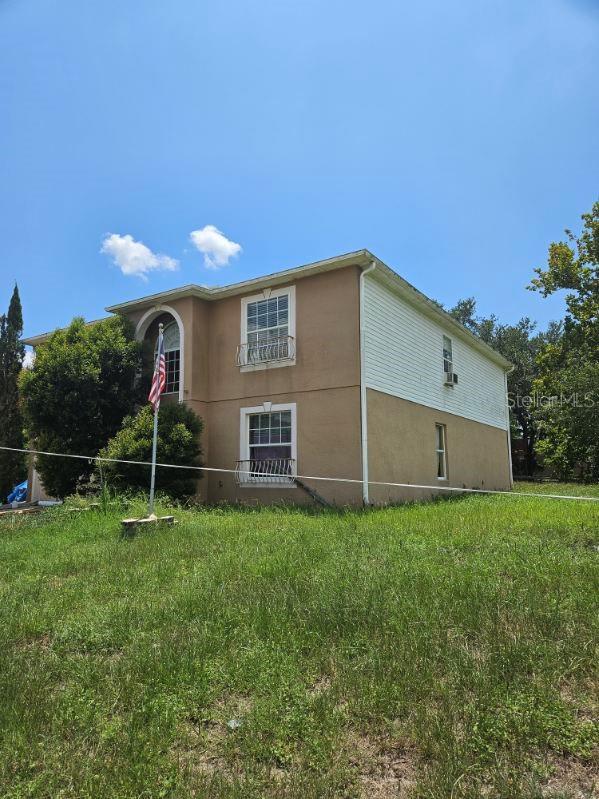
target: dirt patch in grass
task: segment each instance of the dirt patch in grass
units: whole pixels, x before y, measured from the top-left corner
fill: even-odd
[[[357,783],[359,790],[359,796],[365,799],[407,799],[416,781],[416,763],[417,757],[414,748],[408,745],[373,736],[353,733],[349,736],[347,744],[350,766],[357,776]]]
[[[588,763],[572,758],[553,758],[549,764],[550,775],[544,782],[542,789],[542,796],[547,798],[554,797],[573,799],[593,799],[599,795],[599,773],[598,762]]]
[[[209,777],[219,774],[232,777],[231,768],[223,756],[224,741],[227,733],[226,728],[217,722],[205,721],[199,725],[194,721],[186,721],[182,726],[180,739],[173,748],[172,753],[180,768],[192,776],[202,776]]]
[[[578,718],[582,720],[591,721],[595,721],[599,716],[599,703],[593,698],[596,694],[596,686],[589,682],[585,682],[580,686],[572,686],[566,683],[562,684],[560,688],[560,697],[565,703],[573,708]]]
[[[52,645],[52,639],[48,633],[43,633],[38,635],[30,636],[18,642],[16,646],[18,650],[26,651],[30,650],[47,651],[51,649]]]
[[[313,698],[322,695],[329,691],[332,685],[332,681],[326,674],[317,678],[314,682],[308,689],[308,695]]]
[[[228,740],[251,710],[251,702],[247,697],[232,696],[217,701],[206,715],[201,717],[193,715],[187,718],[181,726],[180,738],[172,748],[172,754],[181,769],[192,777],[207,778],[218,776],[229,783],[243,778],[242,766],[231,755],[231,748]]]

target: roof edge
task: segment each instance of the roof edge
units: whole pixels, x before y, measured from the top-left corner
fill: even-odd
[[[21,339],[21,343],[27,346],[32,346],[34,347],[45,342],[56,332],[67,330],[69,325],[56,328],[54,330]],[[103,318],[87,321],[84,320],[86,326],[92,326],[107,319],[114,318],[112,317],[108,316]]]
[[[353,265],[366,266],[374,262],[377,268],[370,275],[375,280],[378,271],[380,280],[430,317],[450,328],[456,334],[507,371],[513,369],[512,363],[455,319],[444,309],[420,291],[367,249],[361,249],[325,259],[220,287],[207,287],[196,284],[188,284],[184,286],[106,307],[106,311],[112,314],[138,310],[184,297],[192,296],[211,301],[233,296],[264,287],[284,284],[298,277],[304,277]],[[35,346],[45,342],[51,336],[53,331],[22,339],[24,345]],[[94,320],[91,324],[102,320]]]
[[[210,301],[240,294],[250,290],[268,286],[283,284],[292,278],[301,277],[306,277],[312,274],[329,271],[351,265],[362,265],[376,259],[368,250],[363,249],[269,274],[228,285],[213,288],[192,284],[106,307],[105,310],[110,313],[118,313],[146,307],[187,296],[194,296]]]
[[[467,328],[439,305],[428,297],[379,259],[372,256],[383,278],[383,282],[393,288],[409,302],[421,309],[430,317],[443,323],[463,339],[507,371],[511,371],[514,367],[511,362]],[[376,279],[377,270],[369,274],[371,278]]]

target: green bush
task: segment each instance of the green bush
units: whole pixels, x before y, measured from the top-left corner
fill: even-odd
[[[204,423],[191,409],[181,404],[166,404],[161,406],[159,415],[157,451],[157,463],[196,466],[200,464],[200,438]],[[100,457],[147,462],[151,460],[154,416],[152,408],[148,403],[136,415],[125,418],[121,429],[108,443],[100,453]],[[120,490],[149,490],[150,470],[149,466],[119,463],[102,463],[103,474],[109,485]],[[195,494],[197,481],[201,475],[200,471],[156,467],[156,490],[164,492],[178,500]]]

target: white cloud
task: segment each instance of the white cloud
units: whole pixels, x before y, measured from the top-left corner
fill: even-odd
[[[29,369],[33,367],[35,360],[35,350],[26,350],[25,353],[23,363],[23,368]]]
[[[230,240],[217,228],[213,225],[207,225],[201,229],[190,232],[190,238],[195,247],[204,255],[204,264],[207,269],[217,270],[228,265],[231,258],[236,257],[242,250],[241,245]]]
[[[121,270],[124,275],[132,275],[147,279],[147,273],[151,271],[162,270],[172,271],[177,269],[178,261],[166,255],[155,253],[142,242],[134,240],[130,234],[123,235],[117,234],[108,234],[102,244],[101,252],[110,255],[115,263]]]

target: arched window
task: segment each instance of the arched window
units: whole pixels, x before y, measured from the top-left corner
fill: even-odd
[[[180,337],[179,328],[177,322],[173,321],[165,325],[163,332],[166,368],[166,382],[165,393],[179,393],[180,379]],[[158,341],[156,341],[154,353],[156,358]]]

